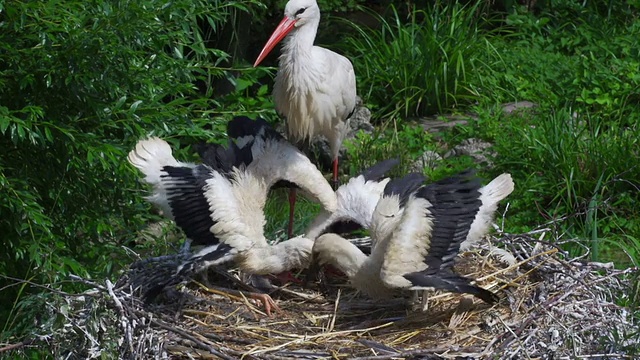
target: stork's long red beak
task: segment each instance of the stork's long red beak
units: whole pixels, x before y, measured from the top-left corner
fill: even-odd
[[[261,63],[264,58],[268,55],[275,46],[278,43],[292,30],[297,20],[285,16],[274,31],[262,50],[255,62],[253,66],[255,67]]]

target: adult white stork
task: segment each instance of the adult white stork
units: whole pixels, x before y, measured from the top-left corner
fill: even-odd
[[[263,209],[270,187],[280,180],[290,181],[300,187],[320,201],[326,209],[335,210],[337,204],[335,194],[323,176],[304,154],[281,137],[271,134],[268,129],[262,128],[259,135],[243,137],[251,145],[230,143],[228,148],[217,147],[206,158],[206,164],[194,164],[177,161],[173,156],[170,146],[158,137],[140,141],[128,156],[129,162],[143,172],[146,182],[153,185],[153,195],[147,199],[161,208],[168,217],[172,218],[194,244],[205,247],[193,255],[177,270],[179,275],[232,261],[242,270],[250,274],[276,274],[295,268],[306,268],[314,240],[302,237],[297,237],[270,246],[264,236],[263,227],[265,220]],[[251,294],[262,301],[268,314],[272,306],[277,307],[271,298],[264,294]]]
[[[320,20],[320,10],[315,0],[290,0],[286,5],[283,19],[274,31],[254,63],[254,67],[260,64],[275,46],[285,37],[284,44],[274,85],[273,93],[276,110],[286,118],[289,139],[298,144],[310,142],[316,135],[323,135],[328,141],[333,162],[332,166],[334,187],[338,184],[338,157],[341,146],[349,127],[348,120],[355,110],[356,102],[356,81],[353,66],[347,58],[325,48],[313,46]],[[290,192],[290,206],[292,210],[295,205],[295,189]]]
[[[470,284],[470,280],[453,272],[453,263],[463,241],[474,241],[486,232],[498,202],[512,191],[513,185],[509,174],[503,174],[481,189],[478,180],[470,178],[469,174],[463,174],[428,185],[424,185],[425,178],[420,174],[409,174],[403,178],[389,181],[372,214],[366,214],[365,219],[371,218],[370,232],[373,240],[371,255],[367,256],[358,248],[338,235],[330,233],[323,234],[315,242],[312,254],[314,266],[331,264],[346,274],[354,287],[374,298],[389,298],[397,289],[414,290],[441,289],[454,292],[470,293],[489,303],[497,301],[497,296],[489,291]],[[367,199],[358,199],[351,203],[371,201]]]

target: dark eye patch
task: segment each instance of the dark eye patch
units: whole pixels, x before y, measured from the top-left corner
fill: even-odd
[[[298,10],[295,14],[296,16],[301,14],[305,12],[306,8],[302,8]]]

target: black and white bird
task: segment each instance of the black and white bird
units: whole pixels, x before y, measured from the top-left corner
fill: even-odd
[[[387,298],[392,296],[396,290],[423,290],[440,289],[452,292],[469,293],[489,303],[495,303],[499,298],[490,291],[471,284],[471,280],[454,273],[453,269],[454,261],[463,242],[473,243],[487,231],[498,202],[514,190],[510,174],[503,174],[481,189],[479,180],[467,172],[432,184],[426,184],[422,174],[410,174],[402,178],[389,181],[377,203],[372,214],[368,214],[360,223],[370,219],[370,233],[373,241],[371,255],[367,256],[360,249],[336,234],[328,233],[321,235],[315,242],[312,253],[314,265],[333,265],[347,275],[352,286],[374,298]],[[361,198],[349,203],[366,202],[371,200]]]
[[[263,227],[266,222],[263,210],[269,189],[279,181],[287,181],[299,187],[316,199],[329,211],[335,211],[337,204],[335,193],[322,174],[305,155],[270,128],[249,123],[244,119],[238,118],[229,123],[228,132],[234,133],[236,140],[227,147],[210,147],[201,154],[205,163],[199,164],[180,162],[173,157],[171,148],[163,139],[151,138],[139,142],[129,155],[129,162],[145,174],[144,181],[153,186],[153,191],[148,200],[162,209],[166,216],[173,219],[195,246],[204,246],[194,254],[177,270],[179,275],[232,261],[242,270],[250,274],[277,274],[291,269],[307,267],[313,240],[305,237],[296,237],[270,246],[264,235]],[[269,312],[269,305],[276,305],[261,293],[260,298]]]

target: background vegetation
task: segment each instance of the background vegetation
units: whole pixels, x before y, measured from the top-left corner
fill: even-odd
[[[48,318],[42,311],[50,290],[74,291],[65,281],[70,273],[95,278],[113,278],[139,254],[149,255],[170,252],[180,244],[148,239],[137,243],[140,230],[159,219],[144,201],[136,172],[126,163],[126,155],[138,139],[151,133],[164,137],[181,149],[178,156],[193,157],[190,146],[201,141],[222,141],[225,121],[235,114],[260,115],[277,122],[270,96],[274,68],[253,68],[249,66],[280,17],[285,1],[225,0],[52,1],[24,2],[0,1],[0,193],[0,232],[3,249],[0,253],[0,343],[16,341],[43,329]],[[487,178],[507,171],[514,175],[516,187],[505,224],[507,232],[525,231],[549,222],[561,232],[584,241],[595,261],[615,261],[618,267],[640,266],[639,164],[640,114],[640,2],[629,0],[625,2],[540,1],[528,8],[508,0],[487,8],[483,2],[332,1],[319,1],[324,16],[318,42],[348,55],[356,68],[360,94],[374,113],[376,132],[347,144],[351,173],[384,157],[401,156],[404,169],[427,149],[443,152],[468,138],[479,138],[494,143],[494,169],[479,168]],[[414,125],[423,117],[448,112],[475,112],[479,119],[441,134],[429,134]],[[456,157],[424,170],[435,179],[474,164],[469,158]],[[534,109],[509,115],[502,112],[502,103],[524,100],[538,104]],[[274,219],[268,230],[272,235],[284,229],[285,215],[272,202],[267,209]],[[625,296],[627,304],[635,309],[638,293]],[[329,25],[343,32],[335,39],[327,35]],[[275,54],[266,61],[275,66]],[[301,230],[307,218],[297,222]]]

